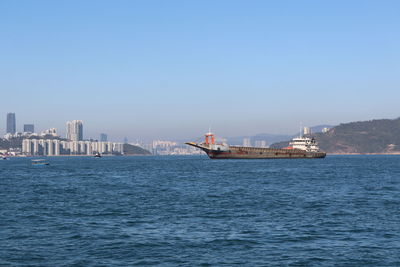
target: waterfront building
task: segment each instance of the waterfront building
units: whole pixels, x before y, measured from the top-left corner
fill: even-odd
[[[77,155],[78,153],[79,155],[79,145],[78,141],[72,141],[70,144],[70,150],[71,154]]]
[[[107,134],[103,133],[102,133],[100,135],[100,141],[103,142],[107,142],[108,141],[107,138],[108,140]]]
[[[33,147],[33,155],[39,155],[39,143],[37,139],[34,139],[32,143]]]
[[[11,134],[15,134],[16,132],[16,120],[15,113],[7,113],[7,119],[6,132]]]
[[[99,152],[99,143],[98,142],[94,142],[94,144],[93,142],[91,146],[93,153],[98,152]]]
[[[56,139],[23,139],[22,144],[22,153],[29,156],[44,155],[50,156],[69,155],[92,155],[98,152],[102,154],[123,154],[123,144],[121,143],[104,142],[92,141],[63,141]]]
[[[152,146],[150,151],[154,154],[163,155],[169,155],[178,144],[176,143],[178,142],[169,141],[155,140],[152,142]]]
[[[34,124],[24,124],[23,128],[23,132],[26,133],[34,133]]]
[[[54,154],[55,156],[59,156],[60,154],[61,147],[60,144],[60,140],[55,139],[54,141],[53,139],[54,149]]]
[[[42,139],[39,139],[38,142],[38,154],[41,155],[47,156],[48,155],[47,150],[48,149],[46,140]]]
[[[93,149],[92,142],[88,141],[85,141],[86,153],[86,155],[93,155]]]
[[[26,154],[33,155],[32,146],[30,141],[32,140],[28,139],[24,139],[22,143],[22,151],[26,153]]]
[[[68,140],[77,141],[82,141],[83,139],[83,122],[80,120],[75,120],[71,121],[68,121],[66,124],[66,137]]]
[[[111,143],[113,144],[113,148],[112,148],[115,153],[122,154],[124,154],[123,145],[122,143]]]
[[[69,151],[69,146],[70,142],[68,141],[60,141],[60,151]]]
[[[152,143],[148,144],[133,143],[130,145],[133,145],[141,147],[149,151],[153,154],[158,155],[196,155],[204,153],[204,152],[196,148],[192,147],[173,141],[154,140]]]
[[[46,140],[47,142],[47,155],[52,156],[53,156],[54,152],[54,146],[52,140]]]

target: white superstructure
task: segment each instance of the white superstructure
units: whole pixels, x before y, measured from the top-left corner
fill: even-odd
[[[293,139],[292,140],[289,144],[289,148],[290,147],[294,149],[298,149],[303,150],[309,152],[318,152],[319,150],[318,144],[314,138],[302,137],[298,137]]]

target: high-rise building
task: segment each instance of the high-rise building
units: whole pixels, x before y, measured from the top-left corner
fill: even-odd
[[[34,124],[24,124],[23,128],[23,132],[30,133],[34,133]]]
[[[14,134],[16,133],[16,120],[15,113],[8,113],[7,116],[7,125],[6,129],[7,133]]]
[[[121,143],[82,141],[61,141],[57,139],[23,139],[22,144],[22,153],[26,155],[46,155],[50,156],[67,155],[92,155],[95,151],[103,154],[116,154],[120,155],[123,154],[123,146]]]
[[[310,135],[311,134],[311,130],[310,127],[304,127],[303,130],[303,134],[306,135]]]
[[[243,141],[243,147],[251,147],[251,142],[250,138],[244,138]]]
[[[100,141],[103,142],[107,142],[108,141],[107,138],[108,140],[107,134],[103,133],[102,133],[100,135]]]
[[[66,124],[66,137],[68,140],[77,141],[82,141],[83,139],[83,122],[80,120],[75,120],[71,121],[68,121]]]

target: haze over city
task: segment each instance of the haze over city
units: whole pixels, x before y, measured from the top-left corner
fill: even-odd
[[[309,126],[321,124],[335,125],[342,122],[383,118],[395,118],[399,116],[398,103],[400,96],[399,11],[400,1],[337,1],[333,2],[303,1],[203,1],[199,2],[177,1],[67,1],[63,2],[43,1],[20,2],[2,1],[0,5],[1,40],[0,87],[1,98],[0,115],[0,132],[5,133],[5,113],[13,112],[17,113],[17,126],[33,122],[38,131],[54,127],[65,136],[65,121],[82,119],[85,123],[85,137],[95,137],[105,131],[112,140],[120,141],[126,136],[129,140],[158,138],[175,139],[187,139],[200,136],[211,127],[219,136],[236,136],[263,133],[291,134],[298,132],[299,122]]]

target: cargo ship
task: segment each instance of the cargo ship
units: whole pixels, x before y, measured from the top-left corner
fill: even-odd
[[[205,135],[205,139],[203,143],[187,142],[186,144],[203,150],[211,159],[288,159],[311,158],[325,158],[326,154],[325,152],[319,150],[318,144],[314,138],[300,136],[293,139],[289,144],[289,146],[281,149],[257,147],[231,146],[225,143],[216,143],[214,134],[210,132]]]

